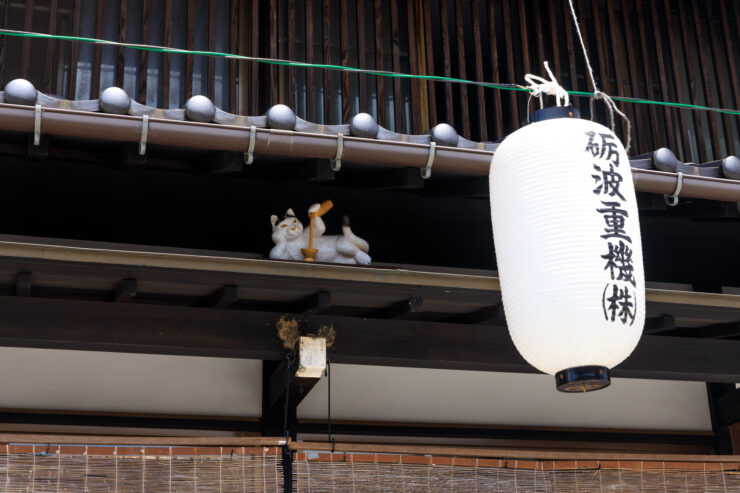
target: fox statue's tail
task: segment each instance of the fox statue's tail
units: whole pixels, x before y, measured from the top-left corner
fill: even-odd
[[[360,250],[366,253],[370,252],[369,251],[369,244],[363,239],[357,236],[351,231],[350,224],[348,216],[343,216],[343,224],[342,228],[343,234],[346,239]]]

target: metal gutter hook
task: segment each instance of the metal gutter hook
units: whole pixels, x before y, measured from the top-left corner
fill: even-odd
[[[252,125],[250,128],[250,132],[248,150],[244,154],[244,163],[248,165],[252,165],[254,158],[254,150],[256,142],[256,126]]]
[[[42,109],[41,105],[37,104],[34,110],[34,146],[40,146],[41,128],[41,121]]]
[[[139,146],[139,155],[145,155],[146,151],[146,146],[148,135],[148,130],[149,116],[145,114],[142,118],[142,125],[141,136]]]
[[[342,165],[341,160],[343,156],[343,133],[339,132],[337,135],[337,148],[335,158],[330,160],[330,164],[332,171],[336,172],[340,171]]]
[[[431,172],[433,163],[435,158],[436,146],[436,142],[432,141],[430,145],[428,158],[425,167],[420,170],[422,178],[425,180],[431,178]]]
[[[677,181],[675,190],[673,194],[669,195],[665,194],[664,199],[666,204],[671,207],[678,205],[679,199],[679,195],[681,191],[683,184],[683,173],[679,171],[677,174]]]

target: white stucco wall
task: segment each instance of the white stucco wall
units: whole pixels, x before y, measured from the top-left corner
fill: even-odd
[[[233,359],[55,350],[0,347],[0,408],[45,409],[79,411],[96,411],[257,417],[261,415],[261,382],[262,366],[260,361]]]
[[[705,383],[626,379],[613,379],[610,387],[596,392],[581,394],[566,394],[556,391],[554,377],[541,374],[522,374],[359,366],[334,364],[332,369],[332,418],[339,420],[362,420],[443,423],[645,429],[711,431]],[[299,418],[326,419],[327,397],[326,379],[322,379],[303,402],[298,411]]]
[[[615,379],[609,388],[589,394],[564,394],[556,391],[553,377],[547,375],[416,369],[333,364],[332,369],[332,414],[334,419],[347,420],[471,424],[546,426],[711,431],[704,383],[625,379]],[[0,348],[0,408],[256,417],[261,416],[261,362],[252,360],[13,348]],[[299,418],[326,419],[326,378],[322,379],[299,407]]]

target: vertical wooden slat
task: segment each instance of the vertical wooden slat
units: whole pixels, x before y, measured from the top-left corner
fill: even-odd
[[[603,32],[604,39],[607,45],[611,43],[611,52],[613,63],[616,82],[615,86],[618,95],[627,95],[628,91],[625,83],[627,70],[626,65],[624,44],[620,44],[620,40],[624,39],[624,34],[620,28],[613,0],[607,0],[607,15],[609,23],[609,28],[608,32]],[[634,131],[635,124],[639,123],[636,117],[634,118],[632,136],[635,147],[639,147],[639,133]],[[627,128],[623,126],[624,131],[626,134]],[[626,8],[626,4],[622,4],[622,8]],[[633,113],[633,118],[636,114],[637,113]]]
[[[21,72],[23,78],[30,79],[31,48],[31,38],[23,38],[22,51]],[[24,29],[26,31],[32,31],[34,8],[34,0],[27,0],[25,8]]]
[[[600,89],[608,93],[614,94],[618,92],[612,82],[613,75],[610,64],[610,57],[606,46],[605,33],[606,29],[602,23],[598,0],[593,0],[591,3],[593,11],[593,29],[596,42],[596,53],[591,55],[591,61],[595,72],[595,76],[598,80],[600,75]],[[586,31],[589,23],[581,20],[581,27],[585,39],[587,39]],[[588,40],[586,44],[588,48]]]
[[[170,67],[170,55],[166,53],[163,56],[162,81],[162,107],[169,108]],[[172,29],[173,7],[173,0],[165,0],[164,38],[166,47],[172,47]]]
[[[666,74],[668,67],[665,62],[663,45],[661,31],[658,24],[657,7],[656,3],[651,0],[646,0],[650,6],[651,10],[651,16],[654,39],[658,64],[658,71],[660,80],[661,96],[665,101],[671,101],[672,97],[668,83]],[[680,137],[676,133],[670,108],[664,107],[667,134],[667,141],[661,145],[672,146]],[[638,20],[641,36],[641,41],[644,47],[648,46],[645,34],[647,27],[643,21],[641,0],[636,0],[638,15]],[[651,96],[652,86],[648,94],[651,99],[654,99],[654,95]],[[647,58],[645,62],[647,70]],[[674,147],[675,152],[679,150]]]
[[[672,59],[672,65],[669,70],[674,74],[674,82],[676,90],[676,101],[682,100],[679,88],[683,87],[679,70],[680,64],[680,56],[677,41],[674,37],[674,31],[672,27],[672,21],[670,7],[670,0],[666,0],[663,2],[665,18],[665,23],[669,48]],[[680,125],[680,141],[683,142],[683,160],[688,161],[692,160],[692,155],[690,143],[688,137],[689,126],[688,125],[688,119],[685,111],[678,110]]]
[[[443,53],[444,76],[448,78],[452,76],[451,71],[451,59],[448,21],[447,0],[440,0],[441,34]],[[451,83],[445,83],[446,119],[449,124],[455,126],[453,99]]]
[[[472,4],[473,32],[473,37],[475,56],[476,80],[484,82],[481,29],[479,15],[481,8],[481,0],[473,0]],[[479,134],[481,141],[487,141],[488,137],[486,117],[486,109],[484,89],[481,85],[476,88],[477,96]]]
[[[251,77],[248,82],[251,88],[250,95],[250,110],[249,114],[256,114],[261,113],[260,102],[260,86],[263,81],[259,76],[259,64],[255,62],[249,64]],[[250,53],[252,57],[260,57],[259,45],[261,26],[259,15],[259,8],[260,0],[252,0],[251,7],[251,24]]]
[[[699,90],[697,80],[697,76],[692,68],[693,64],[690,58],[690,48],[691,42],[688,36],[690,32],[691,28],[686,18],[686,13],[683,5],[683,1],[678,0],[678,14],[680,25],[681,37],[683,44],[684,61],[687,68],[687,72],[689,83],[691,102],[697,104],[699,100]],[[706,148],[705,141],[703,137],[703,125],[700,113],[694,111],[688,112],[684,111],[690,121],[693,121],[695,138],[697,147],[697,154],[702,162],[708,161],[711,151]]]
[[[696,3],[692,1],[694,5],[692,13],[688,14],[695,16],[693,26],[689,26],[686,18],[687,14],[683,8],[683,4],[680,5],[679,9],[681,20],[681,30],[683,31],[686,54],[686,64],[691,65],[688,58],[689,50],[689,33],[693,27],[695,39],[696,47],[699,53],[699,61],[701,68],[705,101],[710,106],[714,106],[713,101],[711,87],[711,80],[709,77],[709,67],[707,64],[706,47],[702,41],[702,34],[701,21]],[[717,134],[717,124],[713,113],[706,114],[712,138],[712,149],[705,148],[704,139],[698,139],[704,148],[704,159],[708,161],[713,158],[715,152],[719,152],[719,138]],[[694,104],[699,102],[699,91],[694,77],[693,70],[688,70],[691,82],[691,90]],[[695,113],[696,121],[697,137],[702,137],[699,134],[699,124],[702,120],[700,115]]]
[[[120,0],[119,34],[118,39],[120,43],[126,43],[127,8],[128,0]],[[116,73],[115,80],[118,87],[123,87],[123,82],[125,59],[125,49],[119,47],[117,55]]]
[[[416,34],[416,16],[414,0],[407,0],[408,41],[409,63],[411,74],[418,75],[419,69],[417,44],[418,40]],[[411,95],[411,119],[410,126],[412,133],[418,134],[422,133],[421,116],[422,105],[420,97],[420,84],[418,80],[411,80],[409,84]]]
[[[394,72],[400,72],[400,51],[398,26],[398,4],[397,0],[390,0],[391,18],[391,36],[392,46],[393,68]],[[401,91],[401,81],[397,78],[393,78],[394,94],[395,130],[402,133],[403,117]]]
[[[495,5],[492,1],[488,1],[487,9],[488,15],[489,30],[490,46],[492,62],[492,80],[496,83],[500,83],[501,81],[496,30],[495,23]],[[503,138],[504,134],[503,113],[501,91],[500,89],[493,89],[496,119],[496,134],[497,139]]]
[[[340,0],[340,29],[341,31],[340,36],[342,63],[343,66],[349,66],[349,34],[348,11],[347,0]],[[345,122],[349,121],[350,115],[350,74],[346,71],[342,73],[343,90],[342,88],[342,121]]]
[[[727,108],[734,107],[732,96],[727,85],[721,82],[723,77],[720,65],[724,62],[724,58],[721,53],[719,44],[715,42],[709,42],[712,50],[713,61],[712,65],[719,90],[719,94],[722,106]],[[731,116],[724,113],[723,117],[725,128],[724,133],[728,151],[731,154],[736,155],[736,151],[732,134]],[[712,6],[712,2],[706,2],[705,5],[707,16],[707,28],[711,31],[715,16]]]
[[[187,11],[187,30],[186,45],[188,50],[193,50],[194,46],[195,14],[195,0],[188,0]],[[193,55],[186,55],[185,82],[185,100],[189,99],[192,95],[193,67]]]
[[[146,104],[147,80],[148,56],[148,51],[141,51],[140,54],[139,79],[139,95],[138,99],[141,104]],[[151,0],[143,0],[142,7],[142,44],[149,44],[149,34],[150,28],[149,24],[150,10],[150,4]]]
[[[239,10],[240,0],[231,0],[230,25],[230,31],[229,54],[240,54],[238,41],[239,29],[239,20],[240,12]],[[239,114],[240,112],[237,99],[237,79],[238,75],[237,68],[237,62],[234,58],[229,61],[229,111]],[[246,78],[239,77],[239,85],[248,84]],[[243,65],[242,61],[239,65]]]
[[[50,39],[47,43],[47,53],[43,85],[45,92],[54,93],[53,80],[52,81],[54,65],[57,61],[55,54],[56,41]],[[56,35],[58,6],[58,0],[50,0],[49,9],[49,16],[48,33]]]
[[[295,0],[287,0],[288,16],[288,30],[287,34],[288,40],[288,57],[291,61],[296,59],[296,11]],[[296,101],[296,77],[295,68],[291,67],[288,67],[288,106],[297,112]]]
[[[4,83],[3,76],[5,64],[6,40],[6,36],[0,36],[0,83]],[[6,29],[8,25],[8,20],[10,0],[5,0],[3,4],[2,11],[2,22],[1,24],[4,29]]]
[[[309,64],[313,63],[314,41],[313,32],[313,0],[305,0],[305,24],[306,62]],[[310,121],[318,121],[314,114],[313,103],[314,96],[313,91],[313,70],[309,68],[306,71],[306,119]]]
[[[502,5],[503,9],[502,14],[503,16],[506,46],[506,58],[508,62],[508,75],[511,80],[516,80],[516,74],[514,64],[514,51],[512,38],[511,11],[509,3],[510,0],[503,0]],[[510,91],[512,108],[511,108],[514,125],[515,129],[520,121],[518,109],[517,92],[515,91]]]
[[[96,44],[93,65],[93,77],[91,89],[91,98],[95,98],[99,97],[100,82],[101,56],[102,53],[101,46]],[[96,38],[102,38],[104,7],[104,0],[98,0],[97,3],[96,26]]]
[[[466,70],[465,35],[463,23],[462,0],[455,0],[455,18],[458,54],[458,75],[460,79],[467,79]],[[462,132],[464,137],[470,139],[470,123],[468,95],[468,88],[467,84],[460,84],[460,102],[462,122]]]
[[[521,40],[520,55],[519,55],[523,62],[523,69],[524,73],[518,74],[515,79],[516,82],[520,81],[526,73],[531,73],[532,69],[530,61],[530,52],[528,36],[528,26],[526,12],[526,6],[527,2],[518,1],[519,15],[520,30]],[[537,66],[538,73],[542,69]]]
[[[358,67],[362,69],[366,69],[366,38],[365,25],[366,25],[364,0],[356,0],[356,13],[358,57]],[[359,85],[360,111],[367,111],[366,105],[367,97],[367,76],[363,74],[359,74]]]
[[[626,41],[627,59],[629,65],[628,70],[630,77],[631,91],[626,95],[634,97],[643,97],[639,90],[641,78],[647,87],[650,82],[650,72],[640,74],[641,70],[639,67],[638,56],[646,57],[647,46],[640,44],[642,48],[642,54],[636,49],[637,45],[632,28],[634,17],[631,15],[627,4],[622,4],[622,17],[624,25],[624,37]],[[655,144],[656,140],[654,135],[657,130],[654,112],[652,124],[648,119],[648,112],[653,111],[644,105],[632,105],[633,111],[636,118],[636,123],[633,127],[633,132],[636,154],[652,151],[657,148]]]
[[[560,56],[560,42],[558,38],[558,33],[561,26],[557,19],[556,2],[549,2],[548,6],[550,17],[550,26],[551,40],[555,73],[559,81],[563,78]],[[564,23],[568,24],[570,21],[570,17],[564,13]]]
[[[576,44],[574,40],[572,12],[571,12],[568,0],[563,0],[563,12],[566,36],[566,42],[569,56],[570,68],[571,89],[584,91],[589,90],[587,81],[584,88],[579,88],[579,83],[576,62]],[[580,17],[581,12],[577,11],[577,15]]]
[[[426,57],[426,74],[435,75],[433,54],[434,52],[430,9],[423,2],[423,0],[419,0],[419,6],[422,9],[424,21],[424,49]],[[430,127],[437,124],[436,99],[436,87],[434,82],[426,82],[425,84],[428,89],[428,98],[429,118],[430,120],[428,124]]]
[[[374,25],[375,33],[375,48],[376,70],[383,70],[383,57],[382,34],[382,0],[374,0],[374,13],[375,21]],[[384,94],[384,78],[379,75],[376,80],[377,119],[379,124],[385,125],[385,112],[384,103],[385,99]]]
[[[735,105],[740,105],[740,84],[736,57],[737,53],[733,48],[732,39],[738,40],[739,35],[737,31],[738,25],[738,11],[736,8],[734,29],[730,29],[729,22],[731,18],[732,8],[729,2],[720,2],[720,16],[722,20],[723,37],[726,46],[727,62],[729,65],[729,72],[732,82],[731,87],[734,93]]]
[[[331,64],[330,54],[331,28],[331,19],[330,0],[323,0],[322,5],[322,30],[323,52],[323,58],[324,64]],[[331,89],[331,72],[323,70],[323,100],[324,105],[323,118],[323,122],[327,124],[331,123],[331,110],[332,106]]]
[[[542,23],[542,17],[544,16],[542,4],[540,0],[536,0],[535,2],[530,4],[534,5],[536,15],[532,16],[534,17],[536,37],[538,60],[541,63],[548,59],[545,53],[544,44],[544,35]],[[536,70],[544,70],[544,66],[542,67],[536,67]]]
[[[209,0],[209,16],[208,21],[209,25],[208,40],[208,49],[212,52],[216,51],[216,0]],[[209,55],[208,60],[208,79],[201,82],[207,85],[207,95],[215,104],[215,57]]]

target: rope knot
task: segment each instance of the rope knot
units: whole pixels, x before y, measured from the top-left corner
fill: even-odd
[[[556,97],[556,106],[567,106],[569,103],[569,96],[567,92],[559,83],[550,69],[547,61],[545,61],[544,66],[550,80],[547,80],[542,77],[532,74],[527,74],[523,77],[530,86],[519,86],[529,90],[532,96],[540,99],[540,105],[542,108],[542,95],[544,94]]]

